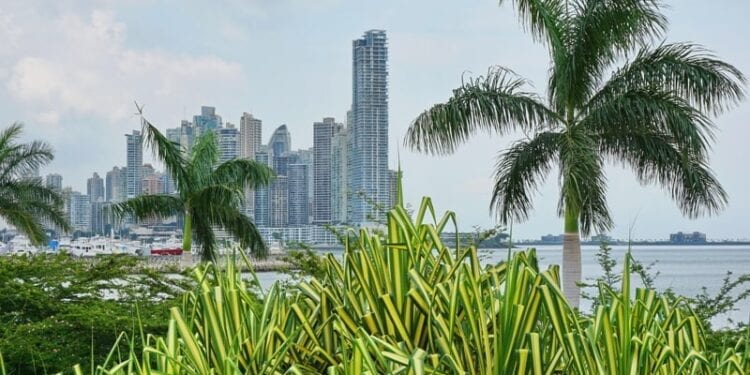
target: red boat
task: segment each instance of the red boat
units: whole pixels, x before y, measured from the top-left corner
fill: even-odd
[[[163,243],[156,243],[152,244],[150,252],[151,256],[168,256],[181,255],[183,254],[183,250],[180,242],[175,239],[170,238],[170,239]]]
[[[178,247],[171,247],[169,248],[152,248],[150,254],[151,252],[151,256],[156,256],[177,255],[182,255],[184,250]]]

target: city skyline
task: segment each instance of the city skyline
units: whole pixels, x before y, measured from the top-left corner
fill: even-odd
[[[22,5],[3,4],[0,20],[0,37],[10,42],[0,56],[0,120],[6,126],[17,120],[27,123],[26,138],[46,140],[57,149],[56,160],[41,173],[59,173],[78,190],[84,191],[86,178],[96,171],[101,175],[116,165],[124,165],[119,152],[111,152],[112,144],[118,145],[123,134],[139,127],[132,100],[145,104],[146,116],[162,129],[176,127],[202,105],[215,106],[224,119],[236,124],[244,111],[261,117],[269,130],[285,122],[295,135],[298,148],[312,146],[312,122],[326,116],[344,119],[351,100],[351,42],[365,30],[378,27],[389,31],[390,62],[390,168],[394,168],[400,153],[407,202],[417,204],[422,195],[431,195],[439,210],[456,210],[461,230],[470,230],[472,225],[492,226],[493,218],[489,213],[492,166],[496,153],[518,137],[478,137],[460,148],[454,156],[439,157],[417,154],[401,147],[404,130],[417,114],[431,105],[444,100],[466,75],[482,74],[490,65],[503,64],[543,87],[548,57],[519,26],[511,6],[497,7],[495,1],[467,4],[412,2],[405,4],[388,1],[355,5],[335,0],[312,6],[297,2],[235,4],[223,3],[214,10],[188,3],[173,22],[189,23],[191,18],[207,12],[218,16],[206,30],[185,39],[185,28],[159,26],[163,20],[141,18],[142,14],[161,6],[145,2],[117,5],[110,3],[53,4],[31,1]],[[606,172],[610,181],[609,200],[616,224],[614,235],[625,238],[633,222],[636,235],[647,238],[679,228],[694,228],[723,237],[750,237],[743,223],[750,211],[750,198],[743,192],[750,183],[734,162],[747,158],[745,123],[750,111],[746,100],[739,108],[721,117],[711,164],[730,195],[729,208],[717,217],[687,220],[659,188],[639,186],[632,173],[611,165]],[[742,1],[727,1],[734,6],[716,7],[693,0],[670,3],[668,41],[688,40],[703,44],[743,71],[750,71],[746,52],[739,48],[750,27],[737,20],[750,6]],[[525,237],[536,237],[563,226],[556,214],[557,182],[551,177],[536,196],[532,219],[515,227],[513,232]],[[324,30],[314,27],[315,15],[333,13],[343,22]],[[53,36],[61,36],[56,46],[43,41]],[[706,23],[715,25],[709,30],[693,26]],[[729,30],[722,25],[739,25],[739,30]]]

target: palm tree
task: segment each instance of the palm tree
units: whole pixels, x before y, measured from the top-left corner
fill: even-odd
[[[47,164],[54,158],[52,148],[46,143],[39,141],[35,141],[25,144],[16,143],[23,130],[23,125],[16,123],[0,132],[0,216],[9,224],[13,226],[20,232],[26,235],[34,245],[43,245],[46,237],[42,222],[46,222],[55,226],[58,230],[69,231],[70,227],[63,211],[63,199],[58,192],[44,185],[39,177],[27,177],[30,173]]]
[[[254,223],[240,211],[245,189],[266,186],[272,179],[273,173],[269,167],[251,160],[241,159],[234,159],[218,164],[218,148],[214,133],[210,131],[199,136],[189,155],[177,144],[171,142],[141,115],[145,144],[153,149],[155,156],[164,163],[166,170],[175,182],[178,191],[177,195],[142,195],[118,204],[113,207],[115,214],[120,217],[131,215],[137,219],[162,218],[178,215],[184,215],[183,242],[183,251],[191,251],[193,234],[201,246],[201,257],[203,261],[215,260],[216,239],[214,233],[214,227],[220,227],[226,230],[240,242],[240,246],[251,251],[254,256],[263,257],[267,255],[267,248]]]
[[[501,152],[497,161],[491,206],[502,223],[526,220],[532,207],[531,195],[556,165],[559,169],[560,192],[558,214],[564,218],[563,290],[573,305],[578,306],[579,292],[577,284],[581,279],[580,236],[610,229],[613,223],[606,203],[605,161],[621,163],[632,168],[641,184],[658,183],[669,193],[684,214],[691,218],[720,211],[726,205],[727,195],[708,166],[708,156],[714,125],[711,118],[739,102],[744,96],[745,77],[738,69],[720,60],[701,46],[687,43],[652,44],[654,40],[662,38],[667,25],[660,0],[515,0],[519,17],[534,39],[548,48],[550,60],[547,101],[526,91],[528,82],[504,68],[491,68],[486,75],[466,80],[445,103],[435,105],[418,116],[407,131],[405,143],[413,149],[435,154],[448,154],[474,133],[481,131],[503,135],[519,130],[528,136]]]

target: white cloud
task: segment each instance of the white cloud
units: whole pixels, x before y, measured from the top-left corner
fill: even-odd
[[[132,116],[134,99],[152,104],[160,105],[165,98],[185,103],[192,94],[209,85],[220,86],[224,89],[237,85],[243,75],[241,65],[211,56],[196,56],[178,55],[158,50],[143,50],[130,48],[126,45],[127,25],[117,20],[113,12],[94,10],[86,18],[74,13],[62,14],[44,30],[54,43],[43,52],[24,56],[18,56],[7,75],[5,85],[11,97],[45,115],[34,115],[40,122],[49,125],[66,113],[74,115],[91,115],[110,122],[125,120]]]

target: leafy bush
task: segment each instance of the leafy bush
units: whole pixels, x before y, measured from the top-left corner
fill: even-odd
[[[139,266],[135,257],[110,257],[87,261],[61,254],[29,257],[0,257],[0,351],[4,356],[6,369],[12,373],[22,374],[51,373],[70,369],[73,363],[102,363],[121,332],[164,334],[167,328],[168,306],[175,304],[175,298],[190,286],[183,281],[169,278]]]
[[[389,212],[385,237],[361,230],[355,242],[346,241],[343,264],[329,255],[325,262],[325,274],[300,283],[288,292],[275,285],[259,304],[234,265],[228,264],[224,272],[211,263],[193,271],[199,286],[185,295],[181,307],[172,308],[167,335],[147,335],[142,352],[115,352],[98,371],[109,374],[163,373],[168,374],[240,373],[261,374],[287,373],[300,374],[424,373],[443,374],[549,373],[724,374],[746,373],[750,368],[750,347],[740,345],[718,353],[707,353],[702,322],[684,301],[661,297],[651,290],[639,288],[631,297],[629,272],[622,272],[620,291],[601,284],[599,291],[602,301],[592,318],[579,315],[568,303],[559,289],[559,267],[539,270],[535,251],[515,253],[507,262],[482,268],[474,246],[452,250],[441,243],[440,234],[455,218],[450,212],[437,221],[429,199],[424,200],[413,221],[401,206]],[[626,271],[631,260],[626,257]]]

